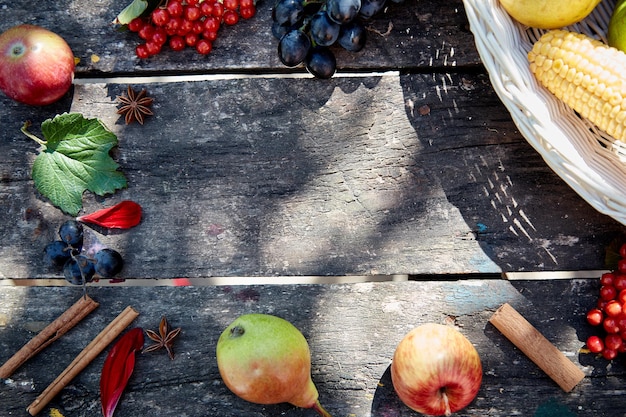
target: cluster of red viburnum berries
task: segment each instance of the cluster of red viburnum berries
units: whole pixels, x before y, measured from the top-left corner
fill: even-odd
[[[600,279],[600,288],[597,306],[588,311],[587,320],[591,325],[601,327],[604,331],[602,335],[593,335],[588,338],[586,344],[588,349],[593,353],[601,354],[606,360],[612,360],[620,353],[626,352],[626,243],[619,249],[620,259],[617,265],[617,270],[603,274]]]
[[[166,44],[174,51],[180,51],[188,47],[195,48],[197,52],[204,55],[211,51],[213,42],[217,37],[218,31],[222,24],[233,25],[239,21],[240,17],[246,19],[250,18],[256,14],[255,0],[168,0],[166,4],[153,10],[148,17],[139,17],[132,20],[128,25],[129,30],[136,33],[144,42],[136,46],[136,54],[139,58],[143,59],[159,53]]]

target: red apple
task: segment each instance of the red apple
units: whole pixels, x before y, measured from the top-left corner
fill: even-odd
[[[468,339],[453,327],[430,323],[419,326],[408,333],[398,345],[394,355],[391,370],[392,381],[394,388],[402,402],[412,409],[423,414],[438,416],[443,415],[449,416],[469,405],[476,396],[480,388],[482,380],[482,365],[477,351]]]
[[[39,26],[23,24],[9,29],[0,35],[0,89],[9,97],[17,101],[31,105],[47,105],[59,100],[70,88],[73,80],[75,67],[74,56],[70,48],[63,38],[56,34]]]

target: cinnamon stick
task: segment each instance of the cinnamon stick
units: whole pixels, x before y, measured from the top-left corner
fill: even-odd
[[[570,392],[585,376],[583,372],[548,340],[509,304],[505,303],[492,316],[489,321],[499,330],[516,346],[549,376],[566,392]]]
[[[23,364],[70,330],[86,316],[100,305],[88,296],[84,295],[62,314],[29,341],[0,367],[0,378],[8,378]]]
[[[139,313],[129,306],[123,311],[91,341],[66,368],[26,409],[33,417],[37,414],[75,377],[94,359],[137,317]]]

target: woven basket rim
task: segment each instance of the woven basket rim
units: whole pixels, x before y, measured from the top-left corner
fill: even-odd
[[[526,27],[512,19],[500,4],[499,0],[463,0],[465,9],[480,57],[489,74],[493,88],[509,112],[520,133],[541,156],[552,170],[586,201],[597,210],[626,225],[626,144],[616,140],[600,130],[587,120],[583,119],[538,83],[529,69],[527,55],[533,44],[545,31]],[[583,33],[604,41],[611,13],[615,4],[615,0],[603,0],[586,19],[565,29]]]

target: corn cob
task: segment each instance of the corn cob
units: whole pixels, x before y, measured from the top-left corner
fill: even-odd
[[[560,30],[554,30],[546,33],[536,42],[528,55],[531,70],[542,85],[579,114],[616,139],[626,142],[626,54],[599,41],[582,34]]]

